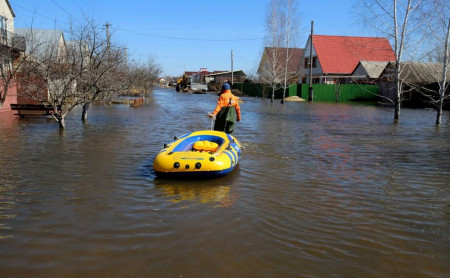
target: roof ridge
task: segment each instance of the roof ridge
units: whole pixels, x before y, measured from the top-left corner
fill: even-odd
[[[382,37],[368,36],[356,36],[340,35],[322,35],[317,34],[313,35],[313,37],[317,36],[318,37],[333,37],[350,38],[374,38],[383,39],[387,39],[386,37]]]

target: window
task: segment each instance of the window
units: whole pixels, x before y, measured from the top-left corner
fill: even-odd
[[[312,62],[312,67],[315,68],[317,67],[317,57],[313,57]],[[305,58],[304,65],[305,68],[309,68],[309,58]]]
[[[4,18],[6,17],[0,15],[0,41],[1,43],[6,44],[7,40],[7,18]]]

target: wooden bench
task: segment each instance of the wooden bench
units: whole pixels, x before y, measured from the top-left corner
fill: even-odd
[[[11,110],[16,110],[19,112],[18,113],[14,115],[18,115],[23,118],[23,117],[28,116],[48,116],[54,114],[55,112],[52,106],[48,105],[38,104],[10,104]],[[61,111],[61,105],[57,105],[59,106],[57,107],[59,114]]]

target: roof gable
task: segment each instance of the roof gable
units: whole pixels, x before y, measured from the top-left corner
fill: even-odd
[[[5,0],[6,3],[13,17],[16,17],[14,12],[10,4],[9,0]]]
[[[389,42],[386,38],[370,37],[331,36],[323,35],[313,35],[313,44],[324,73],[328,73],[351,74],[360,61],[395,61],[395,55]]]
[[[379,78],[379,77],[382,73],[388,64],[390,62],[384,61],[360,61],[358,65],[352,74],[355,75],[355,72],[359,67],[364,70],[366,75],[370,78]]]
[[[267,47],[266,46],[265,51],[266,54],[269,61],[272,56],[275,50],[276,61],[277,65],[283,65],[283,68],[286,62],[286,57],[290,58],[289,59],[288,62],[287,71],[290,72],[296,72],[298,67],[298,65],[301,61],[301,56],[302,58],[304,49],[298,48],[277,48]]]
[[[16,34],[20,35],[25,37],[27,47],[26,49],[27,53],[32,55],[36,57],[52,57],[56,59],[60,59],[67,55],[67,48],[63,32],[61,30],[41,29],[17,28],[15,30]]]

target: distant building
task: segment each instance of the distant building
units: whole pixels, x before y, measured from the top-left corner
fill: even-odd
[[[205,78],[210,80],[217,84],[222,84],[226,82],[230,83],[236,83],[243,82],[245,81],[247,77],[245,73],[241,70],[230,72],[232,71],[216,71],[206,76]]]
[[[205,80],[205,76],[209,74],[209,70],[208,72],[207,68],[201,68],[199,71],[192,74],[190,80],[191,83],[204,84],[208,83]]]

